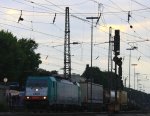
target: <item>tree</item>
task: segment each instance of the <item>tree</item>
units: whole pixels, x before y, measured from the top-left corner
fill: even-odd
[[[21,65],[22,71],[22,78],[19,79],[21,83],[22,81],[25,82],[27,76],[32,74],[33,73],[38,69],[39,65],[41,62],[40,58],[40,54],[38,52],[36,55],[35,50],[37,49],[38,45],[35,41],[30,39],[26,39],[22,38],[23,39],[18,40],[18,45],[21,50],[22,54],[21,58],[20,58],[22,61],[22,67]]]
[[[34,40],[28,39],[23,38],[21,39],[20,40],[11,33],[7,31],[2,31],[4,30],[0,31],[0,70],[1,80],[5,77],[7,77],[9,81],[20,81],[21,83],[25,81],[27,75],[31,74],[34,71],[38,69],[39,65],[41,62],[40,58],[40,54],[39,53],[35,53],[36,48],[37,50],[38,45]]]
[[[111,89],[115,89],[115,83],[117,84],[117,88],[119,88],[123,87],[123,86],[122,82],[120,78],[116,78],[115,74],[113,73],[104,72],[100,71],[101,70],[97,67],[89,67],[89,65],[87,65],[85,70],[82,75],[84,77],[88,80],[90,81],[92,77],[92,82],[103,85],[104,88]]]
[[[91,67],[93,68],[89,67],[89,65],[87,65],[85,70],[82,75],[84,77],[88,80],[90,81],[92,77],[92,82],[97,83],[103,85],[105,85],[106,81],[106,79],[102,71],[99,71],[101,70],[97,67]]]
[[[44,69],[38,68],[35,72],[34,70],[34,74],[33,72],[31,76],[55,76],[60,75],[57,73],[59,72],[55,70],[49,71],[48,71]]]
[[[16,56],[17,53],[18,55],[17,44],[17,38],[12,35],[12,34],[8,32],[7,32],[2,31],[4,30],[0,31],[0,71],[1,79],[3,79],[5,77],[9,78],[10,81],[11,79],[10,77],[14,76],[12,77],[16,78],[16,76],[14,72],[17,62],[16,63],[17,59],[15,58]]]

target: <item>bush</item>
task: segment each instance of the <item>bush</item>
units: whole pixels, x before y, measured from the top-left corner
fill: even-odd
[[[0,103],[0,112],[4,112],[8,111],[8,106],[6,104],[2,103]]]

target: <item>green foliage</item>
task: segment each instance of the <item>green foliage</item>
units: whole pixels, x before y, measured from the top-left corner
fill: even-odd
[[[0,112],[3,112],[8,111],[9,108],[8,107],[7,100],[6,102],[5,90],[0,90]]]
[[[38,45],[34,40],[21,38],[23,39],[19,39],[21,40],[17,39],[17,37],[13,36],[13,34],[7,31],[7,32],[3,31],[0,31],[0,71],[1,79],[2,81],[4,77],[7,77],[9,82],[12,81],[18,81],[18,79],[21,83],[25,81],[27,75],[32,73],[33,71],[37,70],[39,65],[41,62],[40,58],[40,54],[35,53],[36,48],[37,50]]]
[[[0,112],[5,112],[9,110],[8,106],[6,104],[0,103]]]
[[[58,72],[56,70],[48,71],[40,68],[38,69],[35,71],[33,71],[35,72],[30,75],[31,76],[57,76],[58,74]]]
[[[0,112],[5,112],[9,110],[6,100],[2,101],[0,101]]]
[[[92,67],[92,68],[87,66],[83,74],[81,75],[84,77],[88,80],[90,81],[92,77],[92,82],[100,84],[104,86],[106,86],[106,79],[103,73],[103,71],[102,73],[98,67]]]
[[[117,88],[121,88],[123,85],[121,79],[117,77],[115,77],[117,76],[113,73],[104,72],[100,71],[101,70],[97,67],[93,67],[91,68],[88,64],[85,70],[82,75],[84,77],[88,80],[90,81],[92,77],[92,82],[103,85],[104,88],[109,89],[107,88],[114,89],[115,89],[115,80],[117,84]]]

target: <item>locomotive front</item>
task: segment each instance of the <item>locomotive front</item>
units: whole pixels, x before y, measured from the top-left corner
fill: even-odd
[[[25,98],[25,102],[27,106],[27,107],[40,106],[47,106],[48,104],[48,83],[46,79],[38,78],[28,78],[26,85]]]

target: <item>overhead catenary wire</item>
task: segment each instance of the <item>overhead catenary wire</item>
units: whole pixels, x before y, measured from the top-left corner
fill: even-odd
[[[114,15],[115,13],[119,13],[120,12],[120,13],[124,13],[127,14],[127,12],[124,12],[124,11],[119,11],[114,13],[114,14],[110,12],[103,12],[104,15],[108,15],[108,14]],[[130,34],[130,33],[124,31],[125,33],[122,33],[126,35],[130,34],[129,36],[133,37],[133,38],[138,38],[138,37],[141,38],[140,36],[132,34],[134,35]],[[87,13],[85,12],[85,13],[83,12],[83,13],[78,13],[78,12],[71,13],[73,15],[79,14],[80,15],[81,14],[81,15],[87,15],[90,14],[90,13],[87,12]],[[60,12],[55,12],[55,11],[54,12],[50,12],[50,14],[47,14],[47,15],[53,15],[54,16],[55,13],[58,13],[58,15],[62,15],[63,13],[59,13],[63,11],[61,9]],[[43,9],[47,9],[47,10],[45,10],[46,13],[48,10],[48,9],[43,7]],[[149,11],[149,9],[145,8],[146,9],[146,11]],[[109,27],[105,25],[104,27],[107,28]],[[37,23],[33,20],[33,23]],[[146,39],[143,36],[142,39]],[[50,4],[47,5],[47,8]],[[21,9],[18,10],[18,13]],[[51,6],[54,6],[54,5],[51,5]],[[102,25],[99,25],[99,26],[102,26]],[[36,10],[34,12],[36,12]],[[39,10],[39,12],[41,11]],[[141,10],[142,12],[143,10]],[[25,16],[26,14],[24,14]],[[26,19],[25,21],[27,21]],[[46,22],[45,24],[47,24]],[[105,34],[107,34],[106,32]],[[80,16],[77,16],[80,17]],[[44,25],[44,22],[43,22]],[[57,25],[57,22],[56,22]],[[107,14],[107,13],[109,13]],[[44,10],[43,10],[44,11]],[[23,12],[24,12],[24,11]],[[112,11],[113,12],[113,11]],[[94,13],[93,13],[94,14]],[[82,17],[81,18],[82,18]],[[31,23],[31,22],[30,22]],[[90,22],[89,22],[90,23]],[[42,24],[42,23],[41,23]],[[63,30],[62,31],[63,31]],[[102,32],[102,31],[101,31]],[[132,35],[132,36],[131,35]],[[127,43],[127,42],[126,43]]]
[[[34,32],[38,33],[49,36],[54,37],[59,39],[63,39],[63,37],[61,37],[53,35],[47,33],[41,32],[37,30],[33,30]],[[29,31],[32,31],[32,29],[31,28],[27,28],[19,27],[13,25],[2,23],[0,23],[2,25],[6,25],[12,27],[21,29]]]
[[[142,4],[142,3],[139,2],[135,0],[131,0],[134,2],[146,8],[150,9],[150,7],[147,6]]]
[[[14,8],[3,6],[0,5],[0,7],[4,9],[8,9],[17,11],[21,11],[22,10],[24,12],[34,12],[40,14],[41,14],[45,15],[43,14],[52,15],[56,13],[59,15],[63,15],[66,13],[62,12],[58,11],[59,10],[55,11],[55,9],[53,12],[45,11],[36,11],[21,9]],[[101,14],[107,15],[111,15],[121,13],[128,13],[128,11],[126,10],[122,11],[118,11],[114,12],[116,11],[110,11],[104,12]],[[91,15],[91,14],[96,15],[97,13],[92,12],[94,13],[90,12],[92,13],[86,12],[79,12],[81,13],[77,12],[75,13],[70,13],[72,14],[76,15],[74,14],[88,15],[88,14]],[[145,8],[141,9],[136,9],[132,10],[132,12],[147,11],[149,11],[150,9],[150,8]]]

